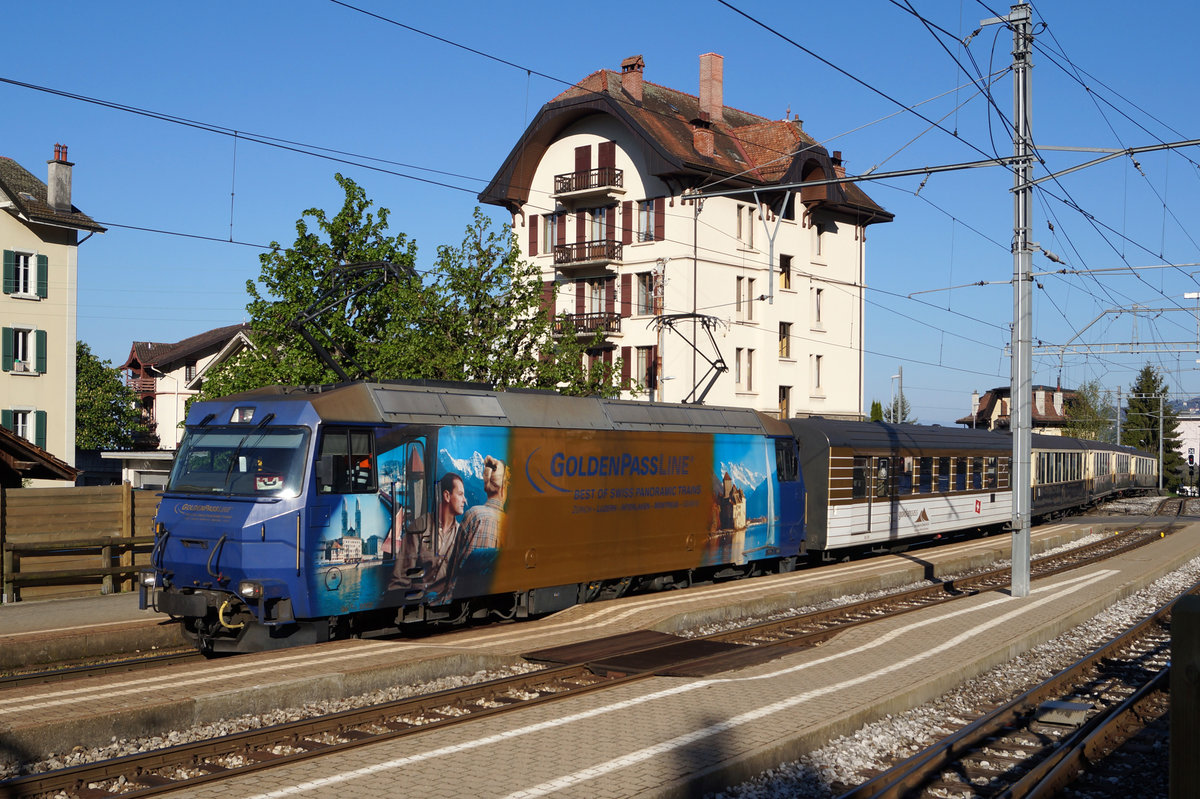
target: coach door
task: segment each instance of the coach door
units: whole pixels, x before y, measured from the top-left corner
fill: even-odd
[[[894,478],[891,458],[887,456],[870,457],[870,477],[868,508],[868,532],[876,533],[883,532],[896,533],[896,504],[893,500]]]

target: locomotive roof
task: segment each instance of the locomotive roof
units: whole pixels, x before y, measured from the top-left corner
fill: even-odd
[[[498,391],[463,384],[413,383],[368,383],[356,382],[320,387],[267,387],[215,400],[212,403],[271,405],[296,402],[309,404],[322,421],[354,423],[447,424],[486,426],[559,428],[610,430],[653,430],[671,432],[740,433],[789,435],[787,424],[750,409],[726,407],[641,402],[593,397],[568,397],[545,391]]]

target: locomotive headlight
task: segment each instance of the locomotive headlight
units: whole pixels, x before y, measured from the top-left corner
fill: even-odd
[[[144,569],[139,572],[139,581],[141,585],[151,588],[156,587],[156,572],[152,569]]]
[[[262,584],[256,581],[248,580],[239,581],[238,588],[238,594],[242,597],[250,599],[260,599],[263,595],[263,588]]]

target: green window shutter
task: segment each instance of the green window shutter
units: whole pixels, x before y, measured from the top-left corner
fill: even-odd
[[[39,329],[35,331],[35,370],[40,374],[45,374],[47,365],[47,331]]]
[[[13,357],[14,341],[13,328],[0,328],[0,371],[8,372],[12,370],[13,366]]]
[[[47,419],[47,412],[39,410],[34,412],[34,441],[35,445],[42,449],[46,449]]]
[[[36,256],[36,286],[37,294],[40,298],[44,299],[48,297],[48,257],[40,254]]]
[[[12,294],[15,290],[15,252],[10,250],[3,250],[3,294]]]
[[[13,411],[8,409],[0,411],[0,425],[6,429],[11,431],[13,428]]]

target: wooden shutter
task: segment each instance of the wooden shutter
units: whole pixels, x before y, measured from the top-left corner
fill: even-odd
[[[657,385],[658,365],[659,349],[657,345],[651,346],[650,366],[650,370],[647,377],[648,383],[647,389],[656,389]]]
[[[665,198],[659,197],[654,199],[654,240],[661,241],[665,239]]]
[[[38,296],[43,299],[48,298],[48,257],[40,254],[36,256],[36,291]]]
[[[605,141],[598,144],[598,167],[602,168],[609,167],[615,167],[615,147],[616,145],[614,141]]]
[[[616,280],[613,276],[605,281],[605,293],[606,297],[605,308],[606,312],[610,314],[615,313],[616,307]]]
[[[35,370],[40,374],[45,374],[47,370],[47,331],[39,329],[34,332],[35,354]]]
[[[35,445],[42,449],[46,449],[47,423],[47,415],[46,411],[38,410],[33,413],[34,421],[34,441]]]
[[[606,208],[605,227],[605,239],[610,242],[616,242],[616,230],[618,215],[618,204],[614,204]]]
[[[528,222],[529,234],[529,243],[528,256],[534,256],[538,254],[538,215],[534,214],[529,216]]]
[[[582,243],[587,241],[587,212],[581,209],[576,211],[576,243]]]
[[[4,294],[11,294],[15,292],[15,252],[11,250],[3,250],[3,268],[2,281]]]
[[[13,366],[14,336],[14,332],[12,328],[0,328],[0,371],[8,372],[12,370]]]
[[[556,222],[555,226],[556,234],[556,240],[555,244],[560,245],[566,245],[566,217],[564,213],[560,213],[556,215]]]
[[[0,426],[2,426],[6,429],[12,431],[13,429],[13,411],[9,409],[0,410]]]
[[[631,317],[632,313],[633,275],[628,273],[621,276],[621,299],[620,316],[623,318]]]
[[[556,315],[555,300],[554,281],[544,281],[542,291],[542,299],[541,297],[542,306],[551,318]]]
[[[591,170],[591,145],[583,145],[575,148],[575,172],[586,172]]]
[[[621,369],[621,387],[627,389],[630,387],[631,359],[632,348],[629,346],[623,346],[621,349],[622,364]]]
[[[624,201],[622,204],[622,234],[621,239],[623,244],[627,245],[632,243],[633,239],[634,219],[634,205],[632,201]]]
[[[586,280],[576,280],[576,313],[580,315],[584,313],[585,307]]]

